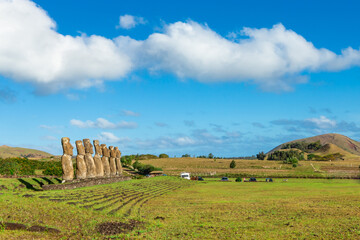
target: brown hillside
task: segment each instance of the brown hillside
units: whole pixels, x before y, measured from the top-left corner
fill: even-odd
[[[280,147],[284,144],[295,142],[305,142],[309,143],[319,141],[322,145],[331,144],[332,144],[343,150],[352,154],[359,155],[360,157],[360,142],[358,142],[344,135],[331,133],[332,134],[325,134],[307,138],[295,140],[285,143],[282,144],[278,146],[269,152],[270,153],[276,150],[278,150],[282,148]],[[340,153],[342,152],[338,151],[336,151]]]
[[[20,157],[25,157],[35,159],[48,158],[52,156],[54,156],[46,152],[41,151],[33,149],[22,148],[18,147],[12,147],[4,145],[2,146],[0,146],[0,158]]]

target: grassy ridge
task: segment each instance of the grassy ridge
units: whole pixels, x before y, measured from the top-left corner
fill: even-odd
[[[281,161],[245,160],[235,159],[236,167],[234,168],[230,168],[231,159],[215,159],[195,158],[175,158],[143,160],[141,162],[145,164],[150,164],[163,169],[166,174],[177,176],[182,172],[189,172],[193,175],[206,176],[212,176],[216,177],[227,176],[233,177],[240,176],[249,177],[253,176],[258,177],[289,177],[316,178],[358,178],[360,175],[360,171],[359,167],[360,163],[360,157],[358,157],[353,159],[345,161],[325,161],[300,161],[297,167],[295,168],[288,164],[285,164]]]
[[[0,158],[25,157],[36,159],[49,158],[54,156],[46,152],[33,149],[23,148],[17,147],[13,147],[2,145],[4,146],[0,146]]]
[[[307,138],[291,141],[280,145],[271,150],[270,152],[281,149],[283,145],[296,142],[303,142],[310,143],[320,141],[321,145],[329,144],[333,144],[344,151],[345,151],[352,154],[359,155],[360,155],[360,142],[358,142],[346,136],[340,134],[336,134],[332,133],[333,134],[325,134]]]

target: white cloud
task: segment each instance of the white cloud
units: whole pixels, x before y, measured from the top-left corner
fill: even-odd
[[[178,22],[166,25],[162,33],[153,33],[145,41],[139,41],[121,35],[114,40],[95,35],[89,36],[83,35],[75,37],[61,34],[56,31],[56,24],[40,7],[30,0],[0,0],[0,74],[22,82],[30,82],[45,93],[49,93],[65,88],[85,88],[93,86],[101,86],[105,80],[119,80],[132,71],[146,69],[151,72],[167,72],[184,79],[188,78],[203,82],[223,82],[227,81],[240,82],[252,82],[267,90],[291,90],[294,84],[307,82],[307,78],[304,74],[321,71],[337,71],[360,65],[360,51],[350,48],[345,48],[339,56],[326,48],[317,48],[311,43],[295,32],[285,28],[282,24],[278,24],[269,29],[244,28],[240,33],[230,33],[231,39],[225,38],[214,31],[208,26],[193,21],[183,22]],[[144,19],[128,15],[120,16],[120,26],[128,28],[144,23]]]
[[[130,15],[126,14],[127,15],[120,16],[119,21],[119,25],[116,27],[119,28],[130,29],[136,27],[136,25],[145,24],[146,22],[144,18]]]
[[[37,6],[34,2],[26,0],[0,0],[0,74],[14,79],[20,82],[31,82],[40,88],[44,93],[49,93],[64,88],[72,87],[81,88],[100,85],[104,79],[117,79],[123,77],[130,71],[132,64],[129,58],[123,53],[119,49],[113,41],[100,36],[93,35],[88,37],[84,35],[75,37],[67,35],[63,35],[56,32],[56,24],[47,14],[44,10]]]
[[[283,90],[290,90],[292,84],[305,82],[307,78],[301,77],[301,73],[325,70],[330,72],[348,68],[354,65],[360,65],[360,52],[351,48],[343,50],[343,55],[338,55],[324,48],[318,49],[310,42],[291,30],[287,30],[282,24],[274,25],[272,29],[261,28],[263,29],[243,28],[242,37],[232,41],[225,38],[215,32],[206,25],[202,25],[192,21],[188,22],[177,22],[166,26],[164,33],[153,33],[146,41],[136,41],[121,37],[117,39],[119,45],[130,45],[128,55],[135,54],[134,59],[138,58],[137,62],[144,60],[143,64],[152,71],[166,71],[174,74],[181,78],[190,78],[205,82],[237,81],[241,82],[251,80],[265,89],[281,88]]]
[[[120,138],[114,135],[113,133],[109,132],[100,132],[102,133],[98,136],[101,142],[110,143],[124,143],[132,141],[128,137]]]
[[[135,128],[138,126],[137,123],[133,122],[129,122],[123,121],[117,123],[113,123],[103,118],[98,118],[95,122],[90,120],[84,121],[79,120],[75,119],[70,120],[70,123],[73,127],[74,126],[81,128],[91,128],[110,129],[118,129],[116,128],[131,129]]]
[[[129,110],[122,110],[122,115],[125,116],[131,116],[136,117],[140,116],[140,114]]]
[[[320,116],[319,118],[312,118],[304,120],[315,124],[318,128],[323,129],[331,128],[335,127],[337,123],[336,122],[335,120],[328,119],[328,118],[324,116]]]

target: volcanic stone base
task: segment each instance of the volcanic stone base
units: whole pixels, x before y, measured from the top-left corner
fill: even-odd
[[[58,190],[73,189],[82,187],[86,187],[96,185],[106,184],[123,181],[131,180],[131,177],[117,176],[113,176],[115,177],[107,178],[103,178],[83,179],[76,179],[71,181],[67,181],[67,182],[63,184],[49,185],[45,185],[43,186],[43,190]]]

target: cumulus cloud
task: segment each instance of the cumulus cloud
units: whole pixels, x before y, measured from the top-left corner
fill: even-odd
[[[121,115],[126,116],[131,116],[136,117],[140,116],[140,114],[129,110],[122,110]]]
[[[318,49],[311,43],[293,31],[287,29],[281,24],[274,25],[271,29],[244,28],[240,37],[235,40],[229,40],[218,34],[207,26],[191,21],[186,22],[177,22],[166,26],[163,33],[153,33],[144,41],[137,41],[122,37],[117,39],[119,45],[130,45],[128,54],[133,56],[139,63],[142,59],[144,65],[152,71],[164,71],[172,73],[181,78],[190,78],[205,82],[237,81],[241,82],[250,80],[266,89],[276,89],[289,90],[292,84],[305,82],[307,80],[300,75],[305,72],[322,71],[336,71],[360,64],[360,51],[349,48],[343,50],[342,55],[338,55],[324,48]]]
[[[231,33],[231,39],[224,37],[212,30],[209,26],[192,21],[172,23],[164,26],[163,31],[149,35],[147,39],[140,41],[127,36],[120,36],[114,39],[108,39],[101,36],[93,35],[70,36],[61,34],[56,31],[56,23],[48,16],[46,12],[30,0],[0,0],[0,74],[21,82],[31,82],[46,94],[64,88],[84,88],[94,86],[101,86],[105,80],[120,80],[132,71],[145,69],[151,72],[166,72],[174,75],[181,79],[191,79],[206,83],[211,82],[252,82],[264,89],[274,91],[291,90],[294,84],[307,82],[307,73],[322,71],[337,71],[360,65],[360,51],[350,47],[342,50],[341,55],[324,48],[316,48],[312,43],[293,31],[285,28],[282,24],[277,24],[270,28],[245,28],[239,33]],[[120,20],[120,26],[130,28],[145,21],[141,18],[128,15],[124,15]]]
[[[297,120],[283,119],[271,121],[272,125],[277,125],[285,127],[288,131],[293,132],[308,132],[318,134],[316,133],[339,132],[360,132],[360,128],[356,124],[352,122],[340,121],[333,120],[328,118],[324,116],[321,116],[317,118],[312,118],[301,120]]]
[[[110,129],[116,129],[120,128],[125,129],[132,129],[137,127],[138,126],[137,123],[133,122],[129,122],[123,121],[117,123],[113,123],[103,118],[99,118],[95,120],[97,121],[86,120],[88,121],[83,121],[75,119],[70,120],[70,124],[73,126],[75,126],[81,128],[91,128]]]
[[[107,39],[103,37],[94,35],[90,36],[83,35],[74,37],[72,36],[59,34],[56,30],[56,23],[48,16],[46,12],[33,2],[28,0],[0,0],[0,74],[14,79],[20,82],[30,82],[36,85],[45,93],[56,91],[63,88],[72,87],[83,88],[92,86],[101,85],[103,79],[117,79],[123,77],[130,71],[132,64],[128,56],[121,52],[112,40]]]
[[[119,24],[116,28],[131,29],[137,26],[138,25],[145,24],[146,22],[144,18],[130,15],[126,14],[127,15],[120,16],[119,20]]]
[[[319,118],[313,118],[307,119],[304,121],[311,123],[312,123],[317,127],[321,129],[331,128],[337,125],[335,120],[328,119],[328,118],[324,116],[320,116]]]
[[[120,138],[113,134],[114,133],[108,132],[101,132],[101,133],[98,137],[101,142],[110,143],[124,143],[132,141],[127,137],[121,138]]]

